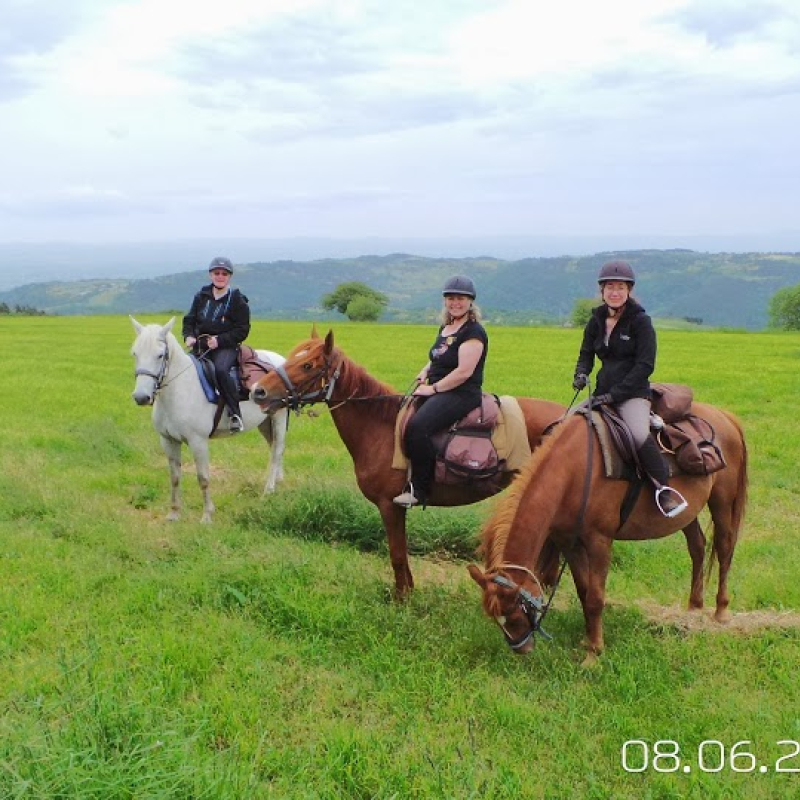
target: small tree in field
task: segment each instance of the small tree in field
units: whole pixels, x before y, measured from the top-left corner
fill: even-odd
[[[592,312],[594,308],[599,302],[595,299],[582,298],[575,301],[571,315],[571,321],[576,327],[583,328],[588,322],[591,317]]]
[[[774,327],[785,330],[800,330],[800,284],[792,287],[786,287],[777,291],[770,300],[769,309],[770,324]]]
[[[353,298],[347,307],[347,316],[352,321],[376,321],[380,316],[384,306],[374,298],[360,295]]]
[[[350,282],[341,284],[331,293],[324,295],[321,301],[322,307],[327,310],[335,309],[353,321],[376,321],[388,303],[388,297],[361,282]]]

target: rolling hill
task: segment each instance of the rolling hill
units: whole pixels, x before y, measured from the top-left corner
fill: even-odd
[[[401,253],[308,261],[254,262],[237,266],[234,282],[248,296],[254,317],[327,320],[337,316],[320,310],[320,298],[344,281],[361,281],[386,294],[390,300],[383,321],[428,321],[438,312],[439,289],[447,277],[458,272],[472,276],[479,289],[478,301],[487,319],[496,324],[559,323],[567,320],[577,299],[597,296],[595,277],[602,262],[617,257],[628,259],[638,274],[636,294],[651,315],[658,318],[687,318],[711,326],[758,330],[767,326],[769,300],[778,289],[800,283],[800,253],[705,253],[684,249],[607,252],[581,257],[568,256],[506,260],[485,256],[470,258],[429,258]],[[117,278],[33,283],[0,292],[0,303],[32,307],[60,315],[185,311],[194,292],[208,280],[206,271],[193,271],[142,279]]]

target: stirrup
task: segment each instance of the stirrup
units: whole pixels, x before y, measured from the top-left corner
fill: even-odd
[[[667,518],[672,518],[683,512],[689,506],[686,500],[676,489],[665,485],[658,488],[655,493],[655,502],[660,512]],[[661,497],[662,493],[667,493],[665,499],[668,504],[675,503],[673,507],[666,509],[662,503]]]
[[[416,496],[414,492],[413,485],[409,482],[405,490],[399,495],[393,498],[393,503],[408,509],[413,507],[419,505],[420,501]]]

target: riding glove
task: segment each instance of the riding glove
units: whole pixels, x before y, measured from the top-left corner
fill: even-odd
[[[588,376],[583,373],[577,373],[574,378],[572,385],[572,388],[577,391],[584,389],[588,383]]]

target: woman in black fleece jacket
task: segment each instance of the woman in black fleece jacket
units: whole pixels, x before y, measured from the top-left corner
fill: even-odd
[[[190,310],[184,318],[182,332],[186,345],[194,348],[211,360],[214,365],[216,378],[220,393],[230,416],[230,429],[233,434],[243,430],[240,407],[235,383],[229,372],[236,362],[239,346],[248,336],[250,329],[250,312],[247,297],[229,285],[233,270],[230,260],[224,257],[215,257],[209,267],[211,283],[205,286],[194,296]]]
[[[596,356],[602,365],[597,375],[595,393],[589,401],[593,407],[611,403],[630,429],[641,465],[656,485],[656,504],[667,517],[677,516],[688,506],[680,493],[668,486],[669,471],[656,442],[650,434],[651,391],[649,379],[655,368],[657,346],[655,329],[645,309],[630,295],[636,280],[632,267],[626,261],[611,261],[602,266],[598,278],[603,304],[594,309],[590,319],[585,327],[573,383],[576,391],[586,387]]]

